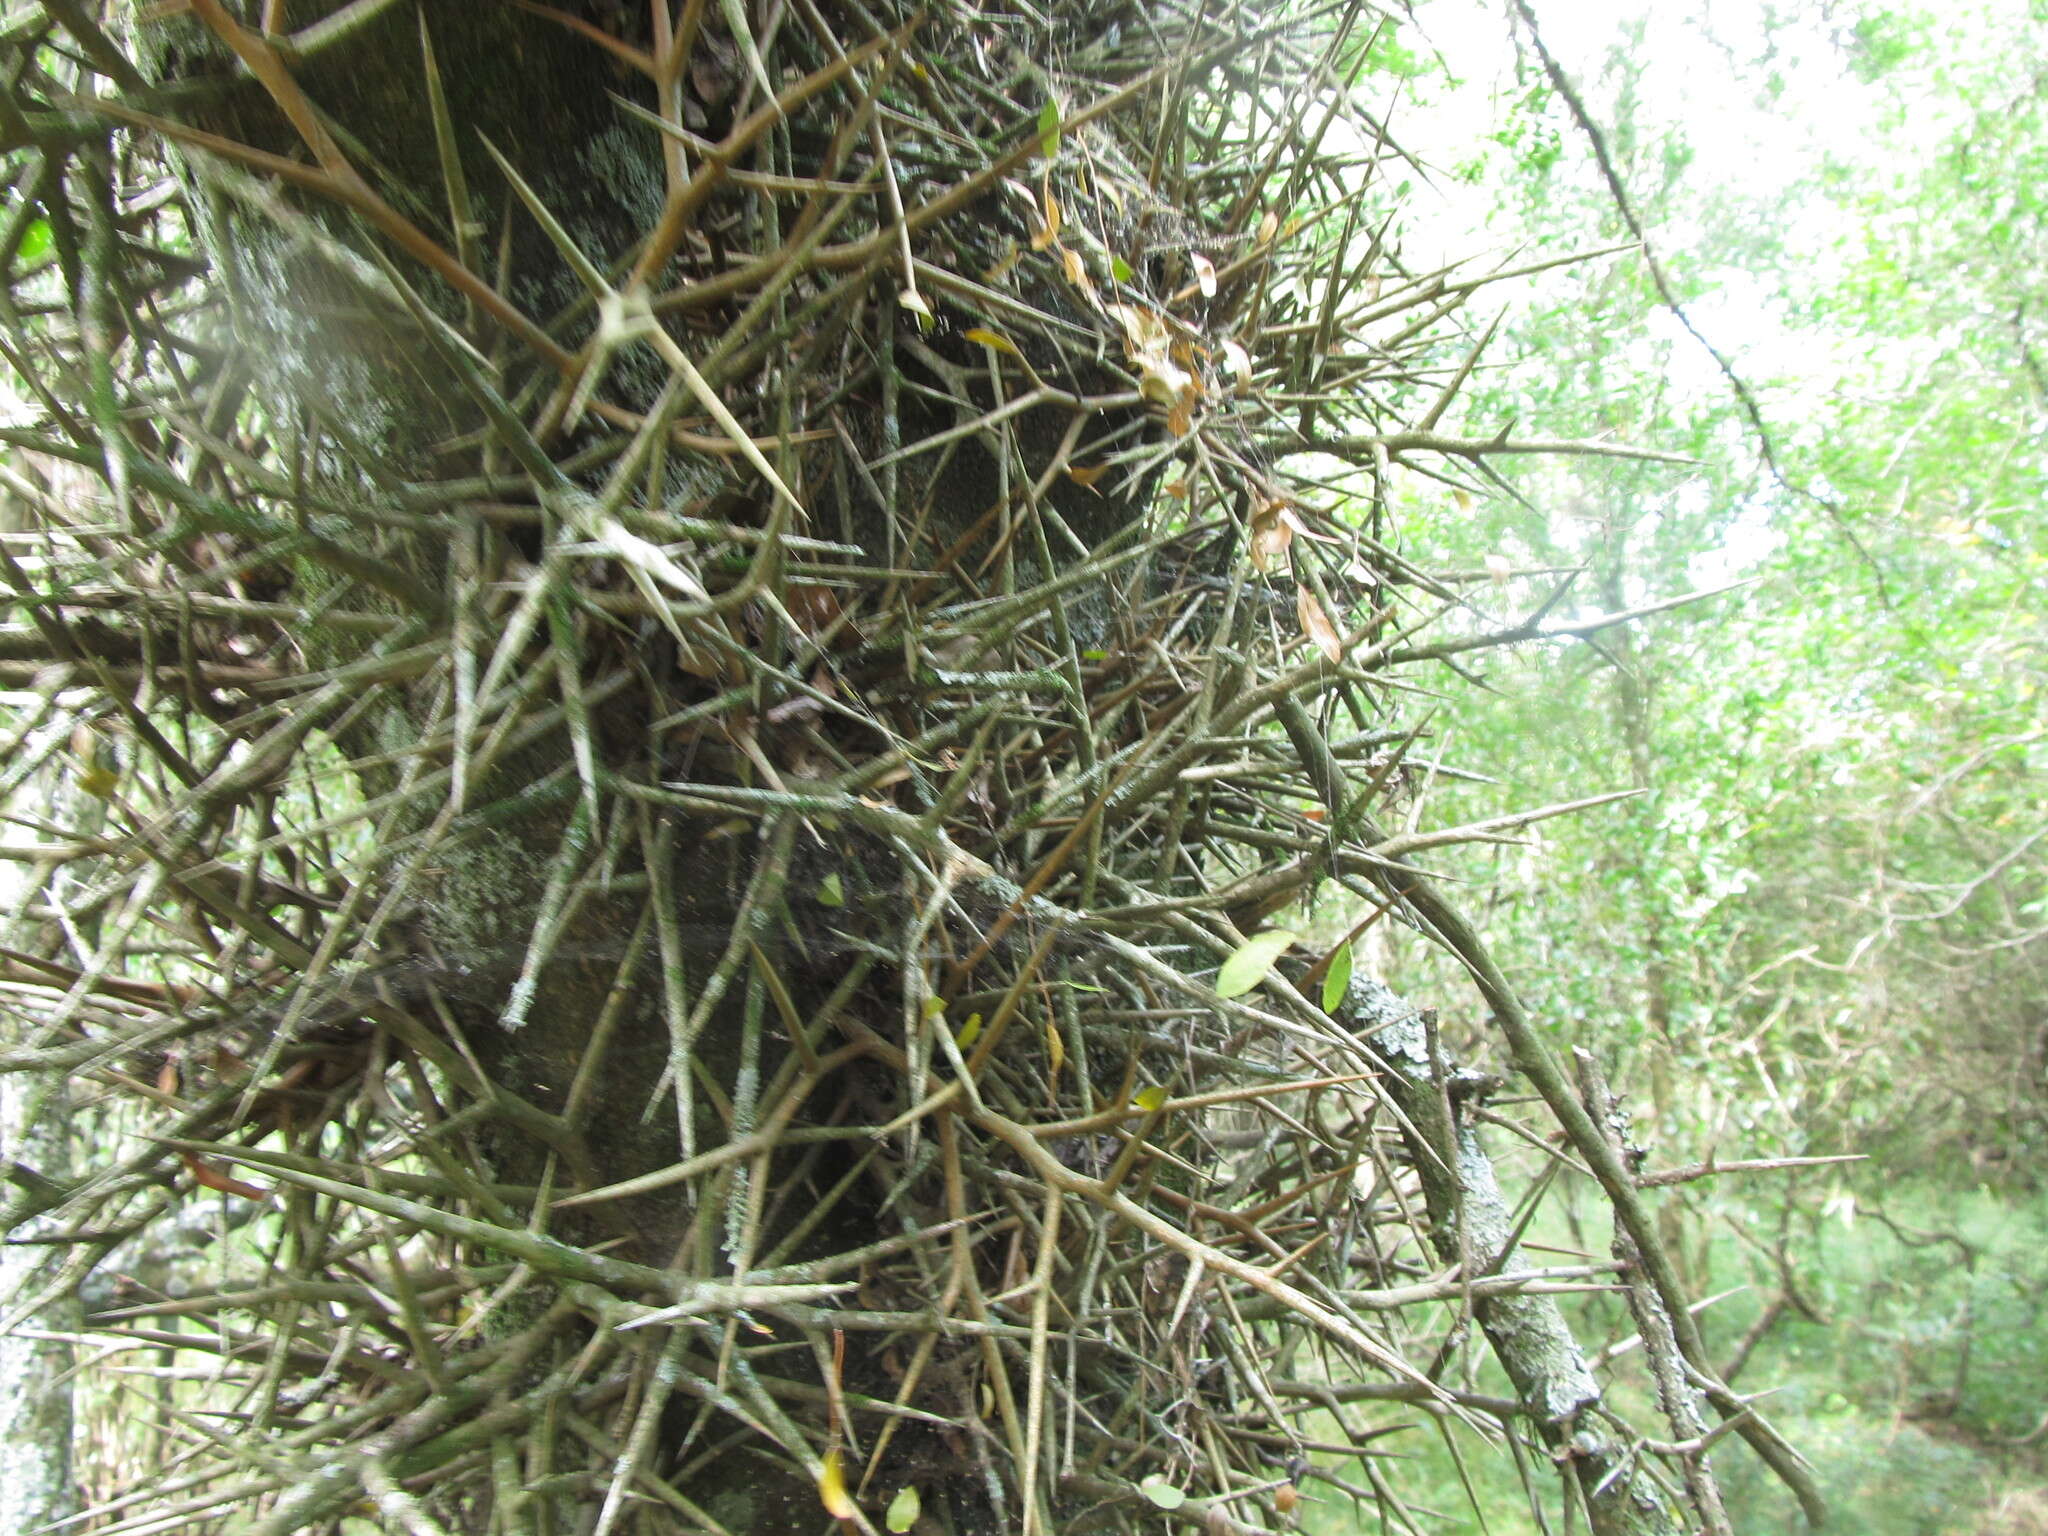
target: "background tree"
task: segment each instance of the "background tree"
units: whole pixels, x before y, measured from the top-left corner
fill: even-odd
[[[206,1287],[135,1280],[90,1318],[92,1338],[164,1351],[167,1372],[111,1454],[89,1475],[107,1529],[318,1529],[364,1512],[412,1531],[1125,1529],[1161,1513],[1221,1531],[1286,1519],[1311,1478],[1410,1518],[1373,1439],[1414,1407],[1558,1462],[1564,1497],[1599,1531],[1668,1531],[1719,1516],[1704,1420],[1717,1413],[1819,1512],[1790,1448],[1714,1376],[1603,1081],[1567,1075],[1472,928],[1409,857],[1546,816],[1399,832],[1409,677],[1512,634],[1431,643],[1428,625],[1470,605],[1391,546],[1394,481],[1518,453],[1629,458],[1624,447],[1446,423],[1483,345],[1456,316],[1498,274],[1409,270],[1389,240],[1391,140],[1365,103],[1376,21],[1357,3],[1294,18],[1122,4],[1033,7],[352,5],[149,8],[119,27],[52,0],[9,23],[6,142],[18,198],[0,235],[20,419],[3,430],[29,532],[8,547],[16,708],[82,715],[69,767],[108,825],[39,827],[36,944],[6,958],[22,1035],[4,1066],[106,1095],[94,1159],[63,1177],[21,1167],[13,1215],[62,1223],[27,1312],[201,1199],[221,1208]],[[1555,1166],[1508,1199],[1479,1139],[1489,1075],[1461,1070],[1434,1017],[1264,922],[1333,882],[1461,957],[1569,1157],[1616,1212],[1618,1259],[1531,1268],[1517,1245]],[[1621,1275],[1659,1376],[1662,1447],[1613,1419],[1551,1293]],[[1451,1370],[1472,1336],[1492,1345],[1508,1390]],[[1332,463],[1364,476],[1355,502],[1318,488]]]
[[[1703,1318],[1723,1369],[1793,1377],[1779,1401],[1861,1529],[2018,1529],[2039,1501],[2038,1394],[2038,1185],[2027,1154],[2040,1135],[2041,828],[2027,787],[2037,772],[2042,393],[2032,363],[2042,233],[2035,187],[2043,68],[2037,17],[2024,5],[1946,9],[1657,8],[1608,31],[1537,5],[1538,24],[1616,173],[1604,175],[1574,108],[1526,37],[1496,65],[1437,25],[1462,86],[1421,78],[1492,128],[1443,180],[1469,189],[1493,235],[1544,250],[1634,232],[1614,201],[1618,182],[1675,298],[1752,394],[1776,460],[1711,355],[1676,322],[1645,265],[1629,259],[1555,269],[1509,317],[1470,407],[1687,451],[1697,468],[1581,461],[1499,465],[1510,495],[1416,496],[1401,507],[1413,557],[1474,571],[1475,632],[1514,620],[1550,596],[1556,570],[1582,571],[1552,617],[1639,600],[1688,581],[1751,583],[1723,602],[1648,617],[1628,632],[1489,658],[1434,722],[1450,767],[1486,769],[1497,786],[1443,777],[1431,790],[1447,820],[1633,782],[1649,791],[1627,807],[1536,828],[1532,846],[1449,856],[1446,869],[1488,886],[1487,931],[1539,1014],[1602,1052],[1624,1084],[1655,1105],[1661,1144],[1872,1155],[1871,1165],[1691,1185],[1661,1209],[1690,1280],[1712,1294],[1748,1284]],[[1621,1308],[1593,1300],[1574,1315],[1582,1334],[1629,1327]],[[1772,1518],[1766,1492],[1732,1486],[1737,1521]],[[1446,973],[1404,963],[1396,984],[1431,994]]]

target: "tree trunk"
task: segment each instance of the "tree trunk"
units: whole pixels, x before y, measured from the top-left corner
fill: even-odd
[[[69,1079],[0,1073],[0,1165],[9,1171],[4,1206],[0,1206],[0,1303],[15,1324],[0,1336],[0,1530],[28,1532],[76,1516],[81,1506],[73,1474],[72,1345],[59,1335],[76,1334],[82,1310],[76,1297],[60,1292],[25,1310],[33,1299],[47,1294],[53,1273],[50,1257],[63,1251],[35,1243],[56,1227],[44,1215],[71,1176]],[[47,959],[63,941],[56,925],[27,917],[32,902],[56,899],[46,890],[53,864],[0,862],[0,934],[9,949]],[[34,809],[49,824],[81,825],[96,831],[97,816],[82,795],[66,793],[54,768],[47,765],[32,777]],[[24,729],[7,756],[23,764],[60,749],[71,724],[60,715],[33,734]],[[18,1014],[12,1006],[0,1011],[0,1046],[19,1044]],[[25,787],[16,787],[14,805],[31,798]]]
[[[784,1005],[804,1017],[871,1010],[856,1028],[892,1030],[897,1003],[844,992],[853,956],[829,937],[846,908],[814,895],[837,870],[852,905],[884,906],[902,897],[885,843],[846,827],[836,848],[821,847],[785,815],[703,840],[642,805],[639,822],[601,824],[564,770],[559,736],[542,748],[508,751],[467,785],[463,834],[436,842],[431,866],[405,868],[414,897],[381,935],[374,969],[320,1005],[335,1022],[357,1011],[419,1046],[446,1036],[488,1092],[518,1096],[520,1112],[486,1121],[477,1133],[490,1179],[524,1189],[626,1185],[745,1130],[754,1090],[787,1065],[788,1049],[767,1018]],[[293,79],[383,195],[426,222],[421,194],[451,181],[436,127],[451,125],[476,224],[459,244],[527,316],[569,313],[588,299],[540,214],[503,189],[509,164],[570,241],[600,265],[628,253],[662,221],[670,172],[659,135],[624,122],[610,100],[624,73],[615,56],[558,20],[471,0],[387,7],[341,33],[322,35],[318,16],[343,6],[293,4]],[[225,284],[257,409],[335,442],[328,495],[366,505],[388,498],[392,481],[446,479],[445,442],[474,426],[463,367],[355,253],[364,246],[348,216],[316,199],[292,202],[203,151],[183,161],[207,248]],[[795,1258],[854,1249],[906,1218],[937,1226],[950,1211],[906,1199],[884,1220],[880,1178],[847,1185],[856,1158],[832,1144],[735,1169],[722,1206],[659,1190],[554,1212],[551,1234],[653,1269],[745,1263],[804,1224]],[[303,156],[298,130],[221,26],[200,5],[141,34],[158,78],[207,88],[181,115],[213,134],[284,157]],[[877,508],[859,491],[813,511],[809,533],[854,541],[876,565],[907,561],[898,533],[915,505],[926,549],[945,549],[999,493],[1000,465],[973,439],[932,471],[887,472],[901,506]],[[702,1457],[677,1489],[723,1528],[756,1536],[810,1536],[820,1520],[817,1487],[746,1456]],[[647,625],[653,663],[635,681],[587,701],[586,732],[596,772],[650,777],[640,759],[652,722],[679,707],[662,674],[697,664]],[[986,1449],[912,1424],[898,1436],[897,1464],[916,1468],[934,1516],[965,1532],[995,1529]],[[445,722],[447,702],[434,684],[389,690],[373,708],[335,699],[350,756],[391,763]],[[443,589],[453,560],[488,571],[547,554],[523,528],[474,548],[433,535],[383,539],[392,588]],[[1059,476],[1046,499],[1085,544],[1109,539],[1142,512],[1145,491],[1106,496]],[[882,365],[935,380],[978,360],[976,348],[943,331],[925,338],[886,298],[853,312],[904,330],[902,355]],[[655,473],[653,501],[733,510],[736,479],[719,461],[675,458]],[[612,357],[605,394],[636,410],[658,410],[671,368],[645,346]],[[731,122],[737,82],[699,61],[681,86],[705,134]],[[1066,411],[1025,411],[1014,429],[1033,474],[1061,448]],[[679,1401],[667,1415],[646,1415],[653,1461],[691,1444],[703,1423]],[[883,1334],[843,1340],[845,1376],[884,1392]],[[630,45],[647,46],[646,17],[598,3],[567,12]],[[891,409],[890,438],[914,441],[947,424],[907,388]],[[367,654],[360,636],[313,628],[303,641],[322,663],[344,668]],[[486,1334],[507,1338],[543,1319],[546,1297],[537,1290],[491,1318]],[[748,782],[754,771],[741,754],[709,748],[686,776]],[[279,1507],[296,1519],[333,1511],[346,1489],[311,1484]],[[704,992],[702,1015],[685,1021],[664,1009],[663,971]],[[390,839],[429,836],[442,807],[429,804],[386,823]],[[581,431],[558,421],[548,453],[569,460],[604,424],[587,419]],[[849,406],[849,429],[872,457],[886,445],[876,413]],[[446,321],[475,300],[428,279],[419,291]],[[846,50],[868,41],[858,8],[826,8]],[[826,144],[791,144],[799,174],[830,175]],[[603,484],[542,478],[556,512]],[[447,114],[437,126],[422,47],[436,59]],[[484,479],[516,467],[493,445],[473,465]],[[366,793],[400,790],[398,768],[369,772]],[[723,29],[711,58],[745,69]],[[1072,596],[1077,617],[1106,600],[1083,589]],[[316,561],[294,573],[297,587],[324,579]],[[528,389],[566,387],[541,369]],[[1045,568],[1026,547],[1015,568]]]

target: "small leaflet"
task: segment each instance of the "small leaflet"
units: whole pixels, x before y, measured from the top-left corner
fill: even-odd
[[[1040,112],[1037,125],[1041,148],[1046,158],[1051,159],[1057,156],[1060,144],[1061,115],[1057,102],[1049,99]]]
[[[1139,1490],[1144,1497],[1157,1508],[1163,1511],[1178,1510],[1186,1501],[1186,1494],[1182,1489],[1167,1482],[1163,1475],[1155,1472],[1147,1475],[1139,1484]]]
[[[910,1531],[921,1516],[921,1497],[916,1486],[906,1486],[899,1490],[890,1503],[885,1514],[885,1528],[899,1536]]]
[[[1354,970],[1352,946],[1347,942],[1339,947],[1333,956],[1323,981],[1321,1002],[1325,1013],[1334,1014],[1347,995]]]
[[[1297,943],[1299,935],[1291,931],[1274,929],[1262,932],[1249,939],[1227,958],[1219,970],[1215,989],[1220,998],[1233,998],[1247,993],[1263,981],[1280,955]]]

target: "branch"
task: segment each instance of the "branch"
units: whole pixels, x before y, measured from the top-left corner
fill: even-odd
[[[1386,659],[1387,665],[1441,659],[1467,652],[1510,645],[1565,638],[1583,638],[1621,624],[1702,601],[1756,584],[1759,577],[1683,594],[1609,614],[1602,614],[1565,624],[1542,625],[1542,610],[1518,625],[1473,636],[1392,652]]]
[[[1606,457],[1690,466],[1700,461],[1686,456],[1635,448],[1624,444],[1594,440],[1511,439],[1505,430],[1492,438],[1456,437],[1428,430],[1410,429],[1396,432],[1311,440],[1302,451],[1316,451],[1347,458],[1369,458],[1382,452],[1391,457],[1414,452],[1433,452],[1476,462],[1492,454],[1536,454]]]

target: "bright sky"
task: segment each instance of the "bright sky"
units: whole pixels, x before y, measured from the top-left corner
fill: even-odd
[[[1934,97],[1914,103],[1910,131],[1889,120],[1890,100],[1853,76],[1837,34],[1856,21],[1848,7],[1770,6],[1763,0],[1698,0],[1694,5],[1648,4],[1641,0],[1530,0],[1544,38],[1604,130],[1612,127],[1618,82],[1607,69],[1623,50],[1639,71],[1632,114],[1645,138],[1658,127],[1681,122],[1694,156],[1685,173],[1688,189],[1730,188],[1746,199],[1771,202],[1830,158],[1867,165],[1882,144],[1923,146],[1945,135],[1966,105]],[[1498,248],[1504,230],[1485,189],[1449,174],[1467,160],[1506,153],[1488,139],[1508,122],[1512,100],[1540,70],[1533,56],[1522,60],[1499,0],[1430,0],[1418,8],[1420,35],[1442,55],[1460,84],[1450,91],[1434,80],[1393,114],[1398,137],[1433,166],[1433,183],[1409,203],[1409,255],[1416,265]],[[1689,273],[1715,286],[1687,306],[1693,323],[1751,380],[1798,379],[1818,393],[1838,387],[1848,364],[1782,324],[1774,279],[1733,268]],[[1665,312],[1646,325],[1646,338],[1667,341],[1665,375],[1681,393],[1718,394],[1727,388],[1713,359]],[[1693,579],[1705,585],[1735,577],[1764,557],[1776,541],[1760,506],[1736,518],[1723,546],[1694,561]],[[1810,254],[1808,274],[1824,284],[1839,260],[1840,216],[1820,200],[1786,201],[1788,244]],[[1654,248],[1679,262],[1700,235],[1691,195],[1661,208],[1633,187]],[[1589,146],[1569,124],[1561,147],[1568,163],[1589,165]],[[1787,420],[1773,425],[1788,440],[1803,423]],[[1403,41],[1424,46],[1411,30]]]

